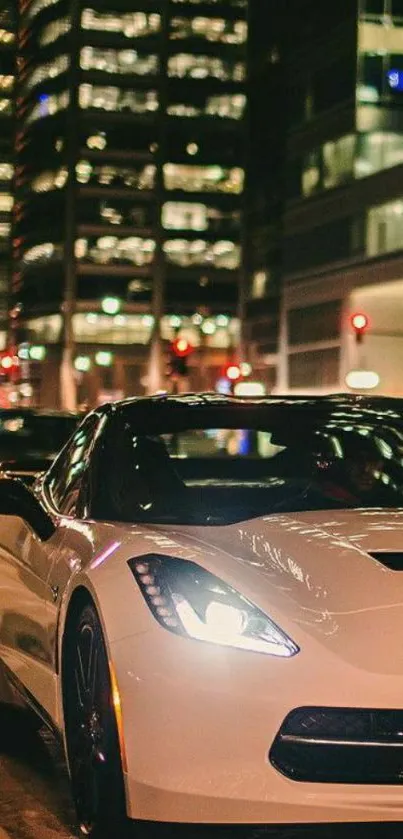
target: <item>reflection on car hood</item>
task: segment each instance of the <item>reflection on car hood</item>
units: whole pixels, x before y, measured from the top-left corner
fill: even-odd
[[[383,510],[348,510],[301,513],[266,517],[226,527],[206,528],[180,528],[174,533],[179,542],[193,543],[199,550],[205,546],[209,568],[219,574],[220,564],[232,578],[235,585],[271,614],[292,633],[292,624],[327,643],[344,657],[371,669],[373,665],[385,672],[403,672],[403,572],[389,570],[386,566],[372,557],[370,553],[403,551],[403,511]],[[298,630],[293,630],[299,644]]]

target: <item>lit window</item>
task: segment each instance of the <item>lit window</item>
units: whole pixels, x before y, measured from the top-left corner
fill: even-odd
[[[12,43],[15,39],[15,34],[9,31],[2,28],[0,28],[0,44],[8,44]]]
[[[221,231],[225,228],[228,230],[239,230],[241,218],[240,212],[236,211],[226,211],[200,203],[174,202],[167,202],[163,205],[162,214],[162,223],[164,228],[170,230],[188,230],[199,231],[210,230],[217,233]]]
[[[147,14],[143,12],[137,12],[124,14],[102,13],[95,11],[97,10],[87,8],[82,11],[81,25],[83,29],[100,31],[119,32],[129,38],[134,38],[145,37],[156,34],[160,31],[161,23],[161,19],[160,15],[155,13]]]
[[[7,181],[12,179],[13,177],[14,172],[14,168],[12,164],[3,162],[5,163],[0,163],[0,181]]]
[[[244,181],[244,170],[238,167],[230,168],[223,168],[217,165],[203,166],[196,166],[168,163],[163,166],[165,188],[169,190],[182,190],[186,192],[204,192],[242,194]]]
[[[208,97],[206,108],[206,113],[211,116],[216,116],[224,118],[241,119],[243,115],[246,103],[246,96],[242,94],[236,94],[234,95],[225,95]]]
[[[403,163],[403,134],[388,132],[373,132],[365,134],[358,134],[357,143],[358,147],[355,163],[355,176],[358,178],[373,174],[375,172]]]
[[[83,258],[100,265],[119,264],[132,264],[138,266],[145,266],[151,264],[154,258],[155,246],[155,241],[151,239],[145,239],[133,236],[125,238],[121,238],[111,235],[106,235],[90,242],[85,239],[76,240],[76,254],[84,254]]]
[[[239,267],[240,263],[241,250],[239,246],[232,242],[223,240],[213,243],[208,242],[204,240],[196,240],[192,241],[181,239],[168,240],[164,244],[164,251],[168,261],[181,267],[208,266],[222,269],[233,270]]]
[[[33,192],[39,193],[48,192],[53,190],[62,188],[66,184],[68,176],[68,171],[66,167],[62,167],[55,171],[46,171],[35,177],[31,183],[31,188]]]
[[[210,77],[218,79],[222,81],[243,81],[245,78],[245,66],[244,62],[230,62],[214,56],[196,55],[185,53],[179,53],[170,57],[168,61],[168,75],[172,77],[202,79]]]
[[[165,229],[178,230],[187,230],[202,231],[206,230],[208,226],[207,213],[207,207],[203,204],[179,202],[168,202],[163,205],[162,212],[162,224]]]
[[[10,223],[6,223],[2,222],[1,224],[0,222],[0,239],[7,239],[9,236],[11,231],[11,227]]]
[[[27,11],[27,20],[31,19],[39,13],[43,9],[50,7],[57,4],[60,0],[34,0],[28,8]]]
[[[202,38],[208,41],[232,44],[242,44],[246,42],[247,34],[247,23],[244,21],[232,21],[221,18],[213,18],[198,16],[193,18],[177,17],[172,18],[171,23],[171,33],[170,37],[173,39]]]
[[[184,117],[215,116],[226,119],[241,119],[243,115],[246,103],[246,97],[242,94],[227,94],[207,97],[204,107],[197,107],[191,101],[187,102],[172,103],[167,109],[167,113],[171,116]]]
[[[82,238],[75,241],[75,255],[76,259],[83,259],[86,257],[88,250],[88,239]]]
[[[67,108],[69,103],[69,95],[68,91],[64,91],[63,93],[47,95],[43,94],[40,98],[39,101],[34,107],[27,119],[28,124],[42,118],[53,115]]]
[[[45,26],[39,38],[39,46],[46,46],[54,42],[61,36],[67,34],[71,28],[71,23],[70,18],[66,17],[55,21]]]
[[[196,117],[202,114],[201,109],[191,105],[187,105],[183,103],[177,103],[168,106],[167,111],[168,115],[172,116],[183,117]]]
[[[266,292],[267,278],[267,273],[264,271],[258,271],[253,275],[252,286],[252,297],[256,299],[263,298]]]
[[[82,160],[76,166],[76,176],[78,183],[85,184],[89,182],[93,168],[90,162]]]
[[[367,255],[370,257],[389,252],[401,249],[403,226],[403,201],[400,200],[373,207],[369,210],[367,218]]]
[[[137,169],[130,167],[125,167],[113,165],[97,165],[93,166],[89,161],[82,160],[77,164],[76,171],[77,180],[82,184],[93,183],[105,186],[114,185],[118,187],[128,187],[139,190],[151,190],[155,187],[156,166],[152,164],[146,165]]]
[[[323,147],[323,165],[324,169],[323,182],[325,188],[331,188],[347,182],[352,178],[354,166],[355,142],[355,135],[346,135],[336,140],[325,143]]]
[[[12,103],[11,99],[4,98],[0,98],[0,113],[7,114],[12,114]]]
[[[86,145],[91,149],[102,150],[107,146],[107,140],[106,136],[104,132],[100,132],[89,136],[86,141]]]
[[[114,112],[129,111],[133,113],[146,113],[155,112],[158,108],[158,97],[156,91],[136,91],[123,89],[113,86],[99,86],[88,84],[81,84],[79,90],[79,104],[82,109],[93,108]]]
[[[0,193],[0,212],[10,212],[13,206],[14,200],[12,195],[8,193]]]
[[[22,258],[24,263],[30,263],[40,261],[45,261],[49,260],[54,256],[56,252],[56,246],[52,243],[43,243],[35,246],[26,251]]]
[[[13,86],[14,82],[14,76],[12,75],[0,74],[0,92],[9,91],[10,91]]]
[[[148,55],[142,54],[130,49],[122,50],[105,49],[86,46],[81,50],[80,61],[80,65],[82,69],[87,71],[92,70],[114,74],[154,75],[158,73],[159,67],[158,57],[156,54]]]
[[[28,336],[29,340],[33,342],[37,341],[39,343],[54,343],[59,341],[62,324],[62,319],[61,315],[50,315],[27,321]]]
[[[39,66],[28,76],[24,86],[25,90],[30,90],[45,80],[55,78],[68,70],[70,62],[68,55],[60,55],[51,62]]]
[[[134,344],[145,345],[149,343],[154,318],[150,315],[132,314],[118,315],[113,317],[97,313],[86,313],[80,312],[73,315],[73,326],[76,342],[96,344]]]

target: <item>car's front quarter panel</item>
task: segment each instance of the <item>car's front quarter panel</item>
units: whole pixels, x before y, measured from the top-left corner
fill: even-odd
[[[269,613],[300,647],[298,655],[285,659],[217,646],[177,636],[160,626],[152,615],[128,565],[129,558],[155,553],[181,557],[203,565],[237,588],[263,608],[262,575],[205,543],[192,541],[187,534],[154,528],[76,523],[67,528],[63,561],[76,566],[65,590],[61,611],[60,654],[62,650],[63,629],[70,602],[78,588],[85,588],[97,607],[118,689],[122,713],[121,739],[129,815],[134,818],[164,821],[250,823],[322,821],[362,821],[403,819],[403,797],[399,786],[344,785],[300,783],[287,779],[270,764],[269,751],[285,717],[296,707],[317,706],[402,708],[403,675],[361,668],[341,654],[337,646],[313,632],[309,624],[292,624],[289,616]]]
[[[295,708],[308,706],[371,707],[373,698],[377,696],[381,707],[401,708],[403,677],[374,676],[346,664],[336,656],[319,656],[317,647],[308,638],[301,652],[293,658],[285,659],[221,647],[172,635],[156,623],[147,632],[111,643],[110,648],[121,699],[128,810],[132,818],[179,822],[263,823],[390,820],[403,819],[403,796],[400,786],[387,786],[299,783],[286,778],[271,765],[269,758],[270,749],[284,719]]]

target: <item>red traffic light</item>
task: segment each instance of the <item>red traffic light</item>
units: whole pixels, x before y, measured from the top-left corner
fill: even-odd
[[[365,314],[361,313],[354,313],[351,318],[351,323],[355,331],[362,333],[368,326],[369,324],[369,319]]]
[[[239,380],[241,377],[241,371],[238,365],[234,364],[232,364],[226,367],[225,373],[226,377],[231,381],[235,382]]]
[[[0,363],[3,370],[8,371],[14,366],[14,361],[13,357],[7,354],[6,354],[1,357],[1,359]]]
[[[187,339],[183,338],[178,338],[173,341],[171,346],[174,354],[176,356],[179,358],[184,358],[191,354],[194,348]]]
[[[353,328],[355,332],[355,337],[357,345],[358,344],[362,343],[365,332],[369,325],[369,319],[364,313],[358,312],[352,315],[350,321]]]
[[[3,376],[13,376],[19,368],[19,361],[16,355],[9,351],[5,351],[0,354],[0,371]]]

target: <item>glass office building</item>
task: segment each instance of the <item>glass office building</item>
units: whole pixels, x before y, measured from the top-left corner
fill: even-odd
[[[63,339],[63,313],[76,297],[72,322],[75,345],[75,364],[81,397],[95,402],[98,394],[144,392],[148,348],[159,322],[165,343],[183,333],[203,355],[204,381],[195,380],[195,386],[211,386],[223,360],[238,337],[238,293],[242,261],[241,218],[244,184],[244,130],[247,23],[247,0],[93,0],[20,0],[18,75],[16,97],[17,141],[12,292],[14,304],[20,306],[19,327],[25,341],[47,350],[43,356],[40,392],[42,400],[53,401],[48,382],[53,381]]]
[[[283,272],[283,300],[279,364],[279,390],[344,390],[349,367],[369,368],[380,374],[380,389],[399,394],[402,388],[391,380],[403,341],[403,197],[403,0],[340,0],[332,6],[331,27],[327,5],[319,0],[287,0],[288,22],[284,29],[287,96],[286,159],[287,193],[284,215]],[[366,353],[355,346],[350,325],[351,313],[358,309],[370,317]]]

